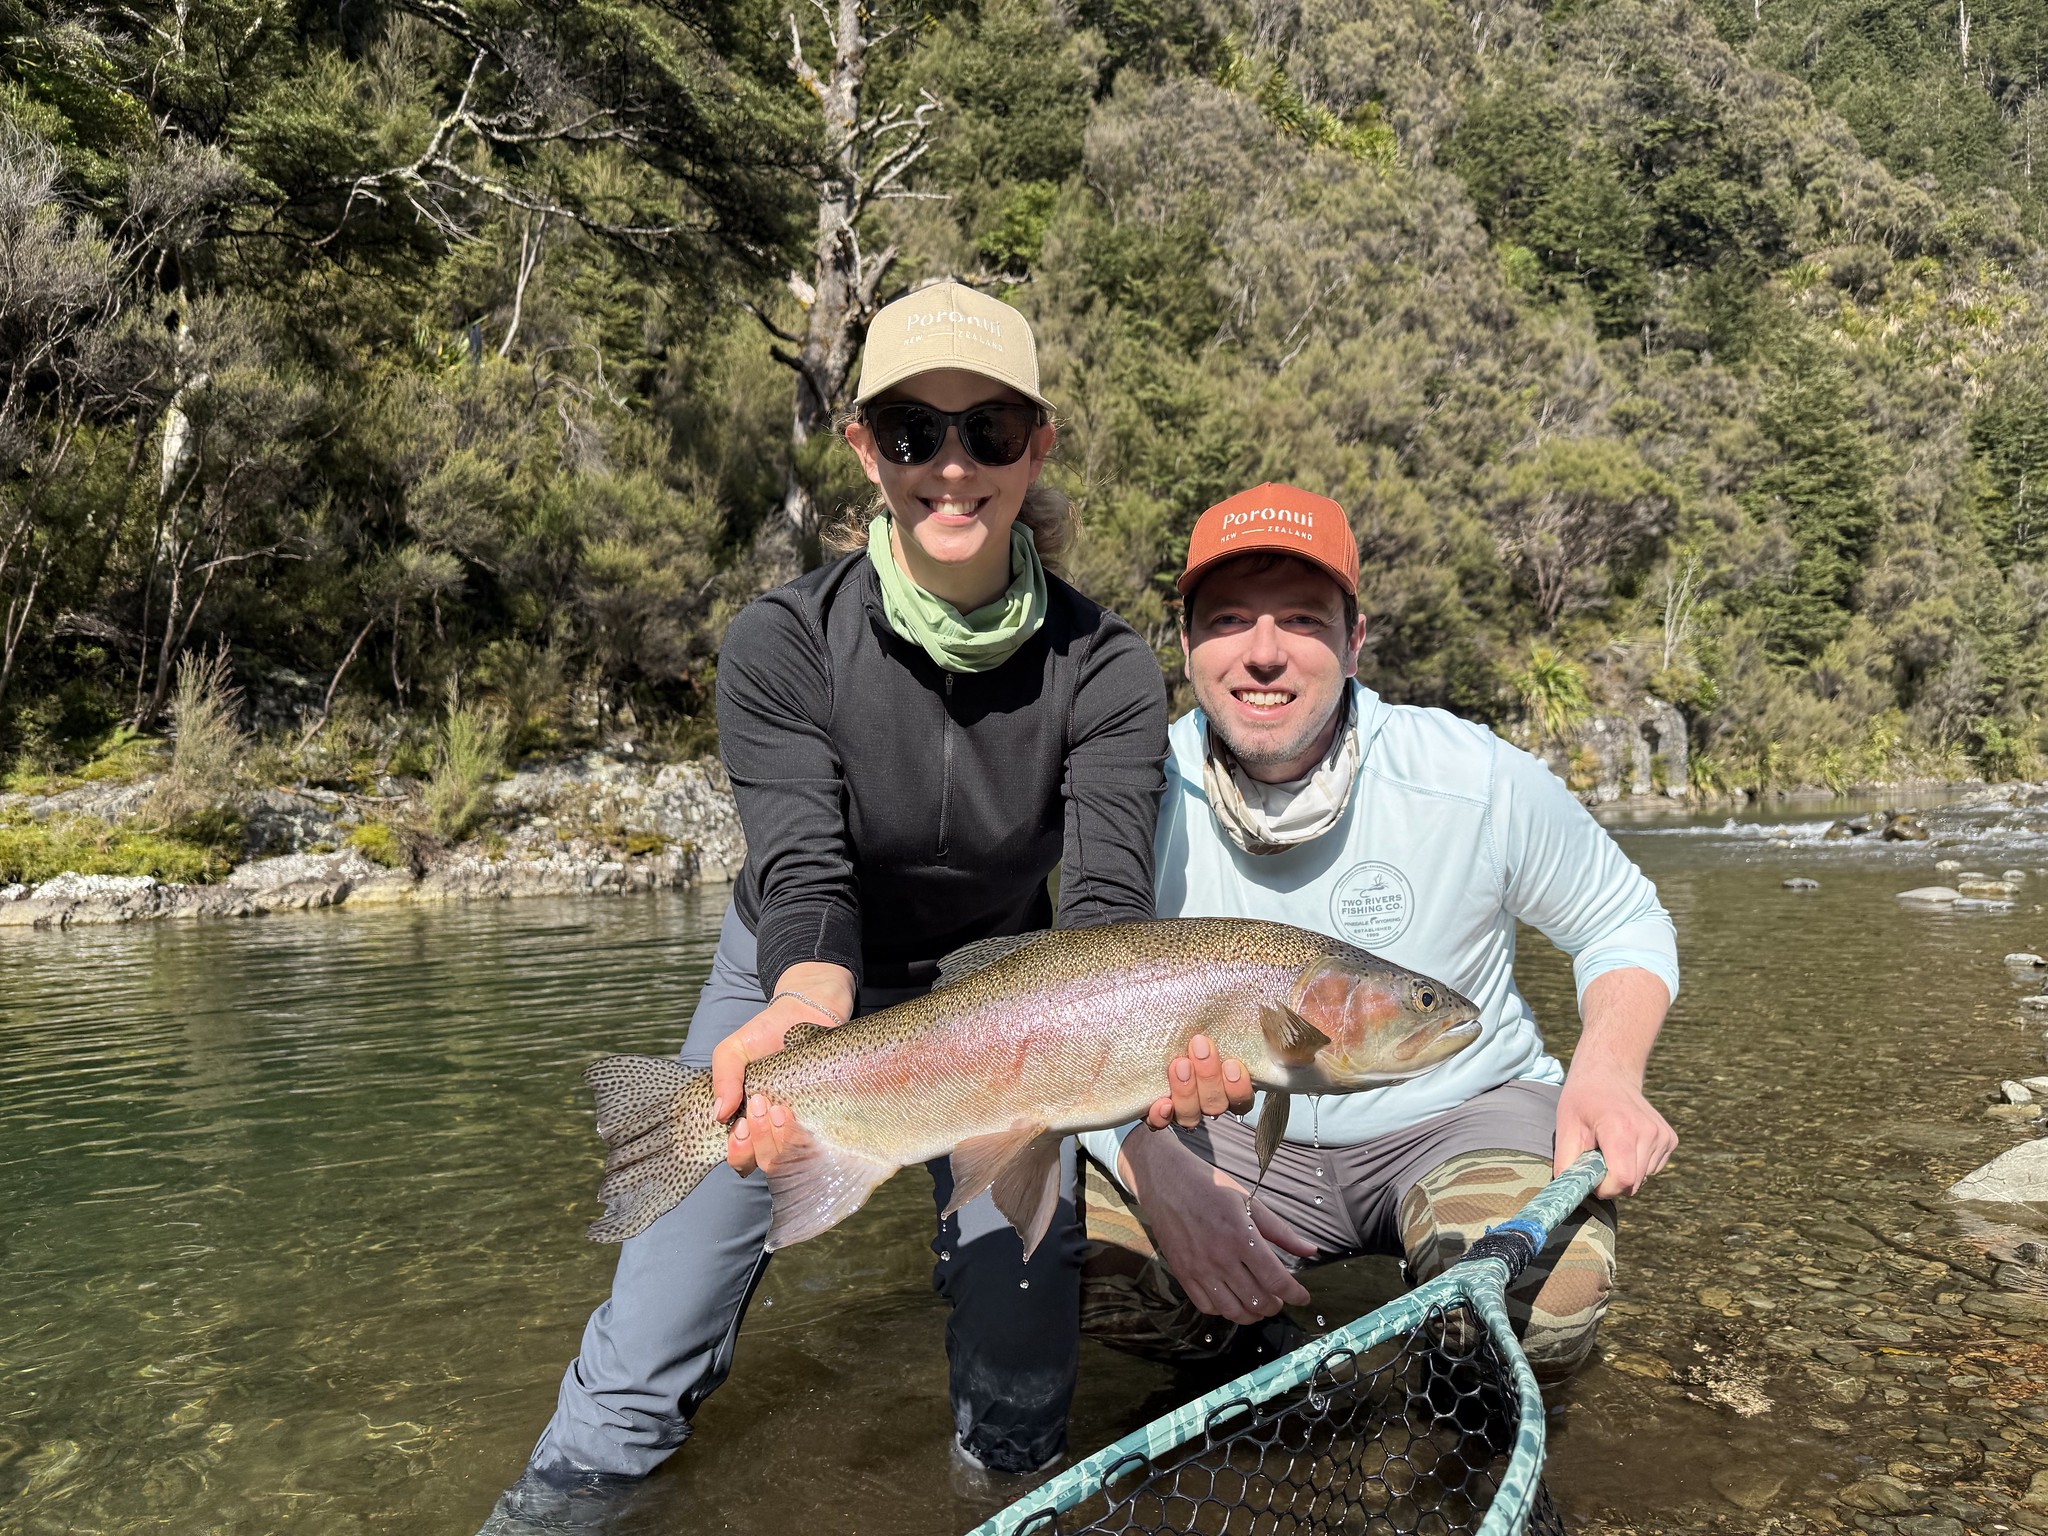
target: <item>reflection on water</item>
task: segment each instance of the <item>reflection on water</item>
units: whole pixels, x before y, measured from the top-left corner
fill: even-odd
[[[9,936],[0,990],[6,1114],[0,1136],[0,1531],[471,1531],[538,1431],[586,1310],[606,1289],[612,1256],[582,1240],[599,1158],[579,1069],[600,1050],[674,1048],[708,957],[723,891],[652,897]],[[1552,1481],[1583,1529],[1754,1529],[1747,1510],[1823,1511],[1850,1480],[1903,1463],[1915,1484],[1995,1511],[2048,1457],[2030,1414],[2048,1359],[2025,1325],[1976,1311],[1984,1286],[1926,1255],[1985,1267],[1938,1191],[2018,1135],[1980,1114],[1989,1084],[2044,1068],[2040,1025],[2022,1020],[2000,954],[2048,947],[2048,845],[2015,849],[2030,889],[2011,915],[1905,913],[1891,893],[1928,880],[1940,848],[1847,848],[1711,830],[1623,832],[1679,918],[1688,982],[1653,1071],[1653,1093],[1685,1139],[1674,1169],[1624,1210],[1622,1290],[1603,1351],[1556,1426]],[[734,1378],[701,1415],[700,1436],[644,1494],[634,1530],[954,1533],[1016,1490],[963,1485],[948,1468],[941,1306],[928,1292],[929,1188],[915,1171],[890,1183],[854,1222],[776,1258],[745,1331]],[[1098,1445],[1189,1390],[1164,1371],[1089,1349],[1074,1424],[1076,1447]],[[1315,1311],[1348,1316],[1387,1293],[1391,1266],[1375,1260],[1314,1275]],[[1569,972],[1531,935],[1524,972],[1541,1016],[1563,1025]],[[1819,893],[1782,892],[1791,873],[1820,879]]]

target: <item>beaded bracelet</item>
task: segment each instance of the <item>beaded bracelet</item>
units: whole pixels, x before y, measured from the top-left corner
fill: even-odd
[[[784,997],[790,997],[802,1002],[830,1018],[839,1026],[844,1026],[848,1021],[847,1017],[830,1008],[816,1002],[803,994],[792,989],[784,989],[776,993],[770,1000],[771,1005]]]

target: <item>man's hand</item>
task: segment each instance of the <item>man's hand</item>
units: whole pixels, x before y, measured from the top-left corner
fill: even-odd
[[[1558,1101],[1553,1172],[1560,1173],[1585,1151],[1597,1148],[1606,1160],[1607,1174],[1594,1193],[1603,1198],[1636,1194],[1648,1178],[1662,1169],[1678,1143],[1675,1131],[1642,1094],[1644,1067],[1669,999],[1662,982],[1645,970],[1630,968],[1599,975],[1588,987],[1581,1007],[1586,1022]]]
[[[1164,1261],[1196,1307],[1204,1313],[1247,1325],[1279,1312],[1284,1304],[1306,1304],[1311,1298],[1274,1250],[1309,1258],[1317,1247],[1253,1198],[1247,1220],[1247,1190],[1233,1178],[1198,1159],[1169,1132],[1139,1128],[1124,1143],[1123,1170],[1150,1223]]]
[[[747,1065],[779,1051],[790,1028],[807,1023],[831,1028],[850,1016],[854,1003],[853,977],[846,968],[821,962],[791,966],[778,981],[777,996],[759,1013],[721,1041],[712,1054],[714,1116],[721,1124],[735,1120],[746,1094],[745,1075]],[[742,1176],[751,1172],[761,1158],[756,1148],[766,1148],[770,1165],[784,1146],[783,1126],[795,1127],[787,1109],[754,1095],[762,1110],[757,1115],[750,1102],[748,1117],[735,1123],[728,1138],[727,1160]],[[785,1118],[780,1123],[771,1117],[771,1109]],[[788,994],[803,992],[803,999]]]
[[[1236,1058],[1222,1058],[1208,1036],[1198,1033],[1190,1039],[1188,1053],[1170,1061],[1167,1072],[1168,1094],[1155,1101],[1148,1110],[1145,1123],[1155,1131],[1175,1123],[1192,1130],[1206,1116],[1212,1117],[1229,1111],[1242,1113],[1251,1106],[1255,1091],[1245,1066]]]

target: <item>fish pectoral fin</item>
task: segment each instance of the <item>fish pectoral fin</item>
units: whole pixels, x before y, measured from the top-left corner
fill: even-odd
[[[970,1138],[960,1143],[949,1156],[953,1185],[951,1196],[941,1216],[951,1216],[990,1187],[1012,1161],[1025,1152],[1047,1128],[1042,1122],[1019,1121],[1006,1130]]]
[[[997,1207],[1022,1238],[1024,1257],[1027,1261],[1047,1232],[1058,1205],[1061,1135],[1049,1131],[1035,1138],[1021,1153],[1011,1159],[994,1180],[990,1192]]]
[[[897,1170],[894,1166],[807,1134],[790,1147],[767,1178],[772,1204],[771,1224],[765,1247],[771,1251],[806,1240],[828,1230],[858,1210],[875,1188]]]
[[[1260,1023],[1267,1041],[1277,1060],[1290,1067],[1307,1066],[1317,1053],[1331,1043],[1330,1038],[1292,1008],[1282,1004],[1267,1004],[1260,1010]]]
[[[1289,1120],[1291,1108],[1291,1094],[1285,1091],[1268,1090],[1256,1129],[1256,1150],[1258,1167],[1261,1177],[1265,1174],[1282,1141]]]

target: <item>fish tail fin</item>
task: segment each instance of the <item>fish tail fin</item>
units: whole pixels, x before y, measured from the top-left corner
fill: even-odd
[[[672,1057],[611,1055],[592,1063],[584,1074],[595,1095],[597,1128],[608,1149],[599,1196],[608,1213],[587,1229],[592,1241],[615,1242],[636,1235],[678,1204],[725,1158],[726,1130],[714,1119],[711,1073],[689,1067]]]

